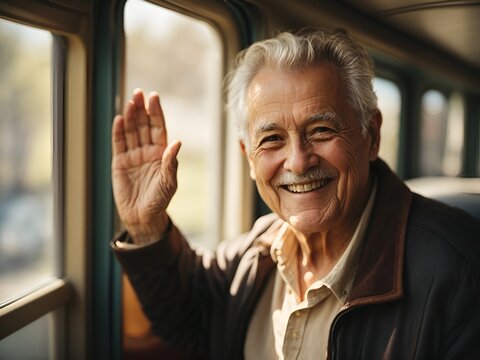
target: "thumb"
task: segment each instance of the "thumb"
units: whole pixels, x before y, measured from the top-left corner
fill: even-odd
[[[178,164],[177,157],[179,151],[181,146],[181,141],[175,140],[167,146],[162,156],[162,170],[165,175],[171,178],[176,180]]]

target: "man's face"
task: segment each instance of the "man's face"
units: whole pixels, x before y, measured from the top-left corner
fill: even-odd
[[[249,122],[248,133],[250,144],[246,152],[250,167],[251,176],[256,182],[260,195],[269,207],[297,230],[308,236],[314,233],[355,226],[369,194],[369,163],[377,157],[378,152],[381,115],[375,115],[371,130],[363,136],[359,118],[348,102],[342,80],[334,66],[325,63],[315,67],[291,72],[264,67],[254,78],[250,85],[247,95]]]

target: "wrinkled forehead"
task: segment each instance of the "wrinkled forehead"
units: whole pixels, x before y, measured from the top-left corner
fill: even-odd
[[[272,89],[278,92],[282,92],[286,95],[295,95],[296,92],[303,90],[318,90],[328,87],[329,91],[334,92],[343,91],[345,84],[341,72],[336,66],[329,62],[325,61],[312,66],[288,68],[283,68],[273,65],[266,65],[260,68],[251,79],[246,88],[245,98],[247,107],[252,106],[252,101],[259,101],[254,95],[270,95]],[[269,92],[263,92],[266,88]]]
[[[312,67],[304,69],[292,71],[266,67],[259,71],[249,84],[246,96],[246,103],[249,114],[249,119],[255,118],[255,112],[259,111],[268,116],[270,112],[283,111],[303,109],[312,115],[312,111],[317,112],[325,112],[328,108],[332,109],[339,108],[343,105],[344,93],[343,81],[335,67],[329,64],[323,64],[322,66]],[[321,111],[323,106],[325,109]]]

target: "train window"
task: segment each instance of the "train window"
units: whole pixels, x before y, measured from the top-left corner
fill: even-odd
[[[0,303],[5,303],[37,287],[57,276],[56,257],[57,246],[54,232],[52,166],[52,73],[52,37],[49,32],[10,22],[6,20],[0,20],[1,73],[0,100],[0,196]]]
[[[381,129],[381,145],[379,154],[382,159],[386,161],[391,168],[396,170],[398,163],[398,151],[400,132],[401,106],[401,93],[399,87],[393,82],[389,80],[376,77],[374,83],[374,87],[378,100],[378,105],[383,117],[383,121]]]
[[[436,90],[428,90],[423,95],[421,101],[420,145],[420,175],[425,176],[437,176],[442,175],[441,169],[442,165],[448,112],[448,101],[444,94]]]
[[[444,94],[436,90],[429,90],[424,93],[421,102],[420,147],[420,175],[425,176],[456,176],[460,174],[461,170],[463,146],[464,128],[464,109],[463,98],[457,93],[453,93],[448,100]]]
[[[448,113],[446,134],[445,143],[445,151],[442,163],[442,174],[449,176],[457,176],[460,174],[461,170],[463,151],[464,125],[465,114],[463,97],[458,92],[454,92],[449,98],[448,107]]]
[[[126,63],[126,99],[130,98],[134,88],[142,88],[147,95],[150,90],[158,91],[164,112],[170,140],[177,139],[182,140],[182,147],[179,154],[178,189],[169,207],[168,211],[173,220],[182,230],[192,244],[214,248],[220,239],[219,213],[220,195],[220,136],[218,132],[221,113],[221,79],[222,75],[221,44],[216,32],[206,23],[140,0],[129,0],[125,8]]]

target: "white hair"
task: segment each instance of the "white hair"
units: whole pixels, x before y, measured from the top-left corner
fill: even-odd
[[[377,98],[373,89],[374,69],[373,62],[364,48],[343,30],[317,29],[303,30],[297,33],[283,32],[273,38],[257,42],[237,55],[237,67],[226,79],[228,88],[227,103],[227,109],[236,124],[240,139],[248,146],[248,105],[246,101],[247,90],[252,80],[259,71],[266,66],[287,70],[293,70],[312,67],[326,61],[335,66],[343,80],[350,105],[358,114],[363,133],[366,134],[370,124],[373,112],[377,109]]]

